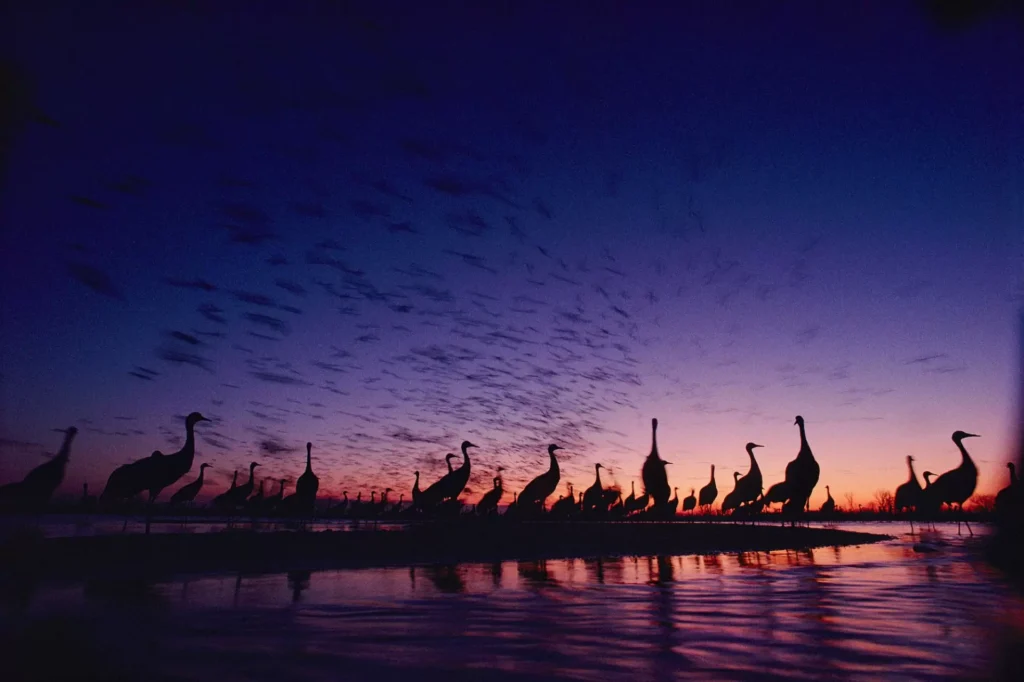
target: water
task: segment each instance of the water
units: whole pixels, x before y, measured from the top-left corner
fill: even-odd
[[[904,525],[856,525],[859,530],[902,534],[895,540],[871,545],[792,552],[533,562],[348,570],[280,575],[216,575],[148,585],[107,583],[43,585],[29,598],[0,607],[4,625],[25,635],[26,621],[44,633],[57,628],[103,667],[119,660],[128,680],[162,670],[168,679],[215,680],[438,679],[521,679],[556,678],[577,680],[989,678],[1001,635],[1016,630],[1024,610],[995,571],[974,557],[980,538],[956,537],[955,524],[923,538],[907,536]]]

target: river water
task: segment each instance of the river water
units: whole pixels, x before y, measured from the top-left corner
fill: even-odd
[[[911,537],[906,526],[854,524],[853,529],[899,535],[893,540],[864,546],[706,556],[640,557],[367,569],[267,575],[213,575],[153,584],[103,582],[37,585],[31,593],[8,586],[0,613],[15,656],[39,657],[39,648],[76,651],[84,678],[119,672],[122,679],[175,680],[481,679],[660,680],[693,679],[989,679],[1007,641],[1024,623],[1022,604],[994,570],[977,557],[986,529],[975,527],[976,537],[957,536],[955,525]]]

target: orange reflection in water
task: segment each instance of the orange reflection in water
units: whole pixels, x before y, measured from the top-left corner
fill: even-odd
[[[340,670],[348,676],[437,676],[454,671],[500,671],[539,678],[604,679],[756,678],[773,672],[797,680],[832,676],[899,677],[943,677],[964,673],[984,674],[996,654],[986,633],[996,627],[1011,633],[1024,627],[1024,610],[989,568],[972,557],[972,545],[944,528],[935,534],[855,547],[690,556],[620,557],[333,571],[279,575],[233,575],[130,586],[111,581],[61,588],[39,587],[27,604],[3,606],[5,615],[37,618],[58,611],[86,614],[97,637],[106,642],[144,638],[151,643],[145,658],[170,673],[193,679],[233,679],[240,668],[251,672],[246,679],[329,679]]]

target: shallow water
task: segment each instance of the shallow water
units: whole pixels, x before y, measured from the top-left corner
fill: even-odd
[[[1021,623],[1021,604],[989,566],[973,558],[984,530],[974,540],[956,535],[955,525],[922,537],[908,537],[905,526],[854,524],[856,530],[902,534],[893,541],[853,547],[706,556],[618,558],[328,571],[288,575],[212,576],[148,585],[99,582],[40,586],[29,599],[9,600],[0,609],[5,627],[23,631],[26,623],[49,623],[54,616],[69,620],[102,662],[122,661],[132,678],[161,669],[173,679],[216,680],[278,680],[438,678],[480,679],[557,678],[582,680],[709,679],[843,679],[988,677],[997,640],[993,635]]]

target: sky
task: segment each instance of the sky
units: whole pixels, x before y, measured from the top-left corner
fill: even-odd
[[[629,489],[650,449],[650,418],[659,418],[659,448],[681,497],[707,483],[712,463],[723,496],[734,471],[746,472],[745,442],[755,441],[767,485],[778,480],[800,447],[794,417],[801,414],[822,475],[811,504],[852,493],[860,503],[906,479],[905,456],[937,474],[960,463],[950,436],[958,428],[983,436],[967,443],[980,469],[979,494],[1001,489],[1016,425],[1014,375],[1024,216],[1024,57],[1019,24],[998,14],[964,28],[946,27],[913,3],[695,3],[667,9],[655,3],[518,4],[500,11],[397,3],[260,3],[110,3],[29,3],[7,10],[13,34],[2,54],[24,85],[15,133],[5,152],[0,218],[0,481],[16,480],[60,446],[59,428],[79,427],[63,490],[100,490],[114,466],[182,445],[186,413],[201,411],[196,463],[209,462],[207,498],[225,488],[234,470],[259,461],[258,476],[295,480],[310,440],[322,496],[392,488],[408,498],[416,469],[431,483],[465,438],[474,442],[469,502],[489,487],[499,465],[509,492],[547,469],[546,444],[561,444],[562,481],[588,487],[600,461],[603,483]]]

